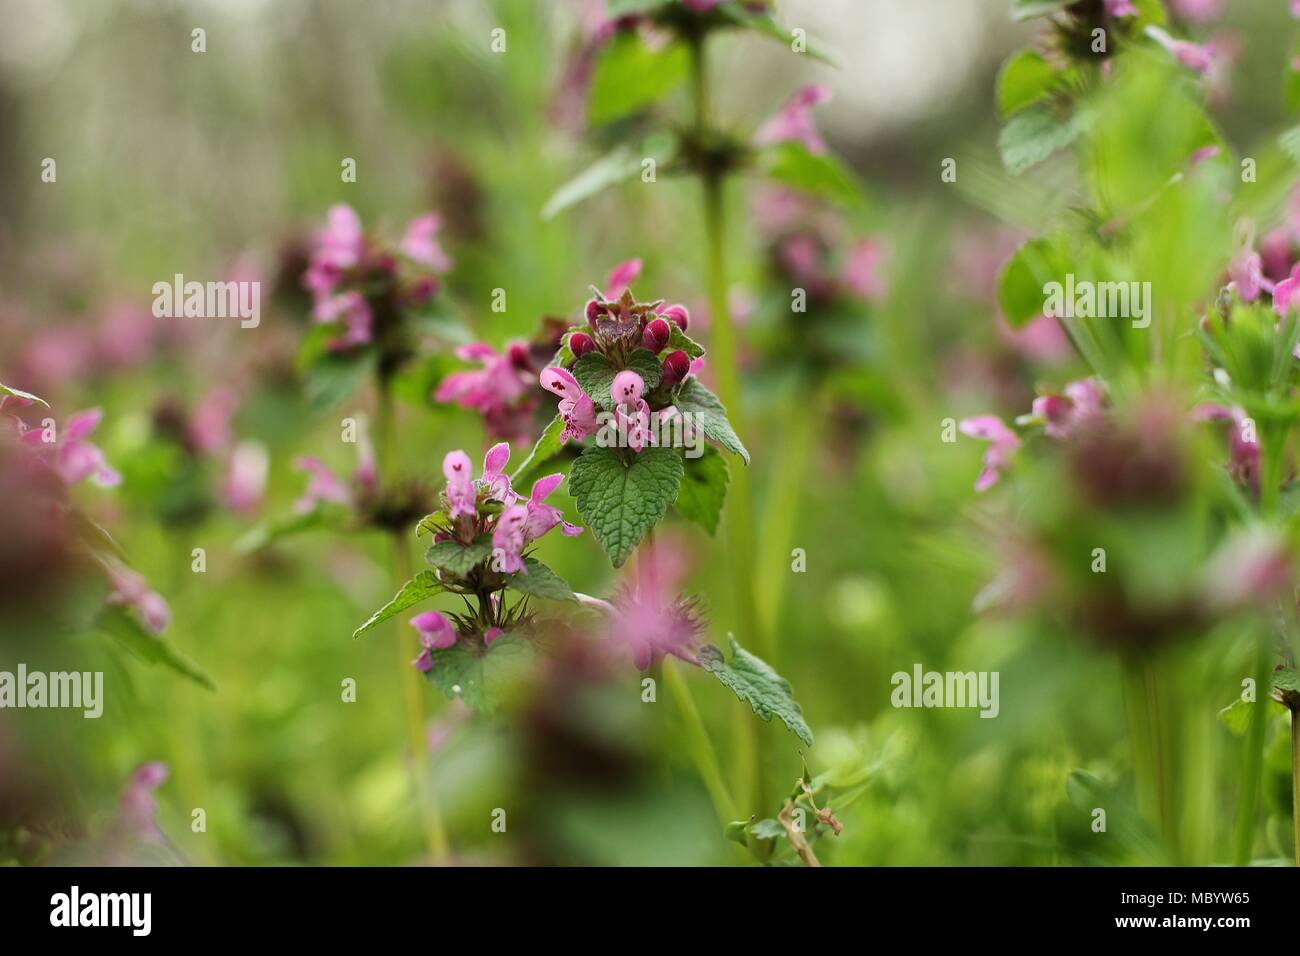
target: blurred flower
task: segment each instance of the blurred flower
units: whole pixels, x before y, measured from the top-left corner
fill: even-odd
[[[975,484],[975,491],[983,492],[997,483],[1003,470],[1010,462],[1021,443],[1019,437],[996,416],[986,415],[962,420],[958,425],[963,434],[992,443],[985,453],[982,470]]]
[[[1276,600],[1285,596],[1291,588],[1293,579],[1290,555],[1285,543],[1271,530],[1262,526],[1234,532],[1215,552],[1205,566],[1203,576],[1203,592],[1212,608],[1220,611],[1243,607],[1253,607],[1268,610]]]
[[[264,494],[269,467],[269,457],[266,447],[259,442],[246,441],[238,444],[232,451],[222,493],[225,505],[233,512],[243,515],[251,514],[259,508]]]
[[[1101,413],[1103,406],[1103,393],[1099,382],[1093,378],[1067,383],[1062,394],[1045,394],[1034,399],[1030,417],[1016,420],[1018,424],[1043,424],[1046,436],[1058,439],[1068,438],[1073,431],[1092,417]]]
[[[604,606],[608,614],[608,632],[612,640],[629,648],[636,668],[643,670],[667,656],[674,656],[689,663],[698,664],[695,652],[706,626],[699,601],[692,597],[675,593],[680,579],[683,563],[679,554],[656,542],[642,547],[630,578],[615,595],[612,602]]]
[[[411,618],[409,623],[416,629],[423,649],[417,659],[411,662],[424,674],[433,668],[433,661],[430,652],[435,649],[446,649],[451,647],[457,642],[457,632],[448,619],[437,610],[431,610]]]
[[[1286,279],[1276,284],[1273,291],[1273,302],[1275,311],[1280,315],[1285,316],[1292,307],[1300,304],[1300,262],[1297,262]]]
[[[449,272],[453,263],[438,243],[436,237],[441,228],[441,219],[438,215],[431,213],[417,217],[409,224],[400,245],[401,251],[413,260],[441,273]]]
[[[1105,11],[1109,16],[1118,18],[1138,15],[1138,10],[1133,5],[1132,0],[1105,0]]]
[[[130,841],[161,842],[164,838],[156,823],[157,803],[154,793],[168,778],[168,766],[161,762],[150,762],[142,765],[135,771],[120,797],[115,825],[116,837]]]
[[[1219,16],[1221,11],[1222,0],[1171,0],[1171,5],[1175,13],[1181,18],[1190,22],[1203,23],[1211,22]]]
[[[1258,493],[1260,473],[1260,447],[1252,425],[1248,420],[1244,409],[1237,407],[1231,408],[1213,403],[1205,403],[1192,409],[1192,418],[1196,421],[1230,422],[1229,445],[1230,452],[1229,473],[1236,482]]]
[[[1200,45],[1187,41],[1175,39],[1164,30],[1154,26],[1147,26],[1146,33],[1183,65],[1202,74],[1208,73],[1214,65],[1216,51],[1213,45]]]
[[[882,299],[886,293],[886,286],[879,272],[884,256],[884,246],[879,240],[872,238],[863,238],[854,243],[849,252],[845,265],[842,278],[846,287],[865,302],[871,303]]]
[[[622,295],[640,275],[642,270],[642,259],[634,258],[618,265],[611,271],[607,278],[604,296],[607,300],[618,300]]]
[[[346,483],[318,458],[311,456],[299,456],[294,463],[295,468],[308,473],[309,481],[304,494],[296,504],[296,510],[302,513],[313,511],[322,503],[332,503],[350,507],[353,502],[351,491]]]
[[[811,153],[824,154],[828,148],[816,128],[811,112],[813,108],[830,100],[830,90],[826,85],[815,84],[803,87],[796,91],[779,111],[761,127],[755,135],[755,143],[761,147],[788,141],[800,141]]]
[[[230,420],[239,403],[239,395],[232,387],[220,386],[207,393],[199,402],[191,416],[188,429],[190,441],[194,448],[201,453],[214,454],[223,450],[231,444]]]
[[[107,604],[126,607],[134,610],[146,628],[157,635],[165,631],[170,621],[170,609],[162,596],[149,588],[143,576],[125,567],[114,564],[106,564],[105,569],[110,581],[112,589],[107,599]]]
[[[56,429],[51,432],[56,439],[52,465],[67,485],[74,485],[87,478],[93,478],[95,483],[108,488],[121,483],[121,475],[108,464],[101,450],[85,438],[98,427],[103,415],[102,409],[95,408],[73,414],[66,422],[61,432]],[[46,442],[47,428],[26,430],[22,440],[35,447],[40,448],[52,443]]]

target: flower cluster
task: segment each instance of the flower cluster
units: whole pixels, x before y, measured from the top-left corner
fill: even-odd
[[[330,208],[326,227],[317,236],[302,283],[313,297],[313,316],[317,322],[341,328],[341,334],[330,340],[329,347],[337,352],[365,345],[382,336],[385,324],[394,321],[402,309],[427,305],[439,288],[439,275],[451,270],[451,261],[438,243],[439,217],[431,213],[412,219],[395,250],[366,235],[356,211],[343,203]]]

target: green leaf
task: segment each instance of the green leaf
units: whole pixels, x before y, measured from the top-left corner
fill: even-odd
[[[1043,315],[1046,303],[1045,285],[1050,282],[1063,280],[1065,271],[1055,246],[1048,239],[1038,238],[1023,244],[1003,268],[998,280],[998,301],[1006,321],[1016,329]]]
[[[667,160],[667,140],[649,139],[644,143],[639,154],[626,145],[620,145],[557,189],[543,206],[541,217],[548,221],[560,212],[589,198],[617,183],[633,178],[641,171],[643,158],[652,157],[661,165]]]
[[[701,664],[742,701],[749,703],[754,713],[762,720],[768,721],[774,716],[779,717],[789,730],[794,733],[809,746],[813,746],[813,735],[803,716],[801,706],[795,701],[790,683],[778,674],[765,662],[742,648],[732,636],[727,635],[732,654],[730,661],[725,660],[723,651],[711,644],[701,647],[698,656]]]
[[[1294,668],[1283,668],[1273,671],[1272,686],[1275,690],[1285,693],[1300,693],[1300,676]]]
[[[377,611],[363,624],[353,632],[353,637],[357,638],[367,631],[407,609],[445,590],[433,570],[425,570],[420,572],[402,587],[392,599]]]
[[[755,821],[749,825],[749,833],[759,839],[767,840],[787,837],[788,833],[785,828],[778,820],[770,818]]]
[[[612,411],[611,387],[615,376],[626,368],[637,372],[644,381],[647,393],[658,385],[661,375],[662,367],[656,356],[647,349],[639,348],[634,350],[628,358],[626,366],[618,367],[604,353],[590,352],[582,356],[573,367],[572,374],[597,407]]]
[[[308,512],[295,512],[271,518],[255,526],[237,540],[235,544],[236,551],[242,554],[248,554],[261,549],[282,538],[324,525],[325,511],[320,505]]]
[[[503,634],[484,649],[462,642],[446,649],[430,651],[434,665],[426,675],[450,698],[460,697],[473,711],[489,714],[498,709],[531,668],[535,653],[529,642],[515,634]]]
[[[653,49],[643,41],[636,31],[618,33],[600,55],[597,61],[588,94],[588,120],[591,125],[598,126],[631,114],[651,105],[666,96],[687,77],[689,61],[687,50],[681,43],[673,43],[660,49]]]
[[[0,396],[10,396],[39,404],[48,408],[49,404],[43,399],[31,393],[5,385],[0,382]]]
[[[512,574],[507,580],[507,587],[522,594],[558,600],[577,601],[568,582],[546,565],[531,556],[525,559],[527,573]]]
[[[1282,133],[1279,137],[1279,143],[1283,149],[1295,164],[1300,164],[1300,126],[1296,126]]]
[[[1238,697],[1234,702],[1218,711],[1217,716],[1220,722],[1235,736],[1240,736],[1244,735],[1249,726],[1253,703]]]
[[[1025,50],[1016,54],[1005,63],[999,75],[997,97],[999,111],[1003,117],[1008,117],[1044,98],[1055,88],[1060,78],[1056,70],[1046,59],[1036,52]]]
[[[999,137],[998,144],[1003,163],[1008,172],[1016,175],[1045,160],[1055,152],[1071,144],[1081,132],[1081,124],[1071,119],[1063,119],[1050,109],[1038,106],[1023,111],[1014,116],[1003,129]]]
[[[186,655],[175,648],[167,638],[149,631],[132,614],[122,607],[109,607],[102,613],[97,622],[100,631],[115,640],[133,654],[151,664],[161,664],[210,690],[216,690],[215,685],[205,670]]]
[[[456,577],[464,577],[477,565],[492,554],[492,544],[489,536],[484,535],[468,546],[454,539],[434,543],[426,552],[426,561],[438,569],[445,571]]]
[[[586,449],[574,463],[568,477],[568,491],[576,499],[579,512],[616,567],[620,567],[640,542],[663,516],[677,495],[683,472],[682,460],[669,448],[650,447],[637,454],[632,454],[627,464],[615,449],[594,446]]]
[[[331,408],[354,394],[377,364],[377,354],[372,348],[365,348],[343,352],[325,352],[312,358],[305,367],[305,386],[308,405],[312,411],[321,411]],[[328,332],[331,337],[339,335],[339,330],[319,325],[318,329]]]
[[[699,525],[712,536],[716,532],[726,494],[729,477],[726,461],[716,449],[706,445],[703,456],[697,459],[685,458],[684,475],[674,506],[681,516]]]
[[[670,321],[670,338],[665,350],[671,353],[678,350],[685,351],[692,360],[702,357],[705,353],[705,348],[689,336],[674,323]]]
[[[673,402],[680,413],[689,413],[708,438],[741,457],[747,466],[750,462],[750,455],[728,420],[725,408],[719,399],[692,375],[682,386]]]
[[[744,28],[752,30],[783,44],[794,53],[794,35],[780,26],[767,9],[751,8],[741,3],[725,3],[716,9]],[[841,67],[840,57],[833,51],[821,44],[805,37],[803,54],[834,67]]]
[[[800,191],[851,207],[859,207],[864,204],[862,194],[854,177],[840,161],[828,154],[814,154],[801,143],[791,141],[780,143],[763,151],[761,161],[764,172],[775,180]]]
[[[1012,18],[1017,21],[1022,21],[1034,18],[1046,16],[1060,11],[1070,4],[1074,0],[1014,0],[1012,11]]]
[[[512,486],[526,491],[529,486],[540,477],[544,468],[561,453],[563,446],[559,439],[565,427],[562,418],[557,414],[544,430],[535,443],[527,458],[520,464],[511,477]]]

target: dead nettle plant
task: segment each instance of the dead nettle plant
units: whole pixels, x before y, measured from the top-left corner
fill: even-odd
[[[1019,3],[1018,12],[1049,21],[1035,49],[1014,55],[1001,73],[997,103],[1008,120],[999,141],[1008,177],[1019,176],[1057,154],[1047,178],[1033,184],[1053,213],[1007,263],[999,277],[998,305],[1015,328],[1049,317],[1061,325],[1086,371],[1071,381],[1042,383],[1031,407],[1009,424],[995,414],[962,419],[959,430],[988,444],[975,488],[999,498],[986,517],[1001,539],[1003,558],[998,574],[976,599],[977,610],[1034,613],[1116,656],[1128,721],[1133,788],[1144,827],[1130,833],[1128,851],[1142,858],[1197,865],[1216,861],[1211,767],[1215,716],[1242,738],[1236,819],[1230,836],[1232,862],[1242,866],[1256,857],[1262,830],[1258,805],[1265,744],[1276,703],[1295,712],[1297,636],[1294,465],[1289,450],[1299,415],[1294,209],[1260,208],[1254,158],[1235,159],[1205,109],[1216,51],[1169,35],[1159,2]],[[1225,657],[1245,671],[1238,700],[1220,711]],[[1094,802],[1102,789],[1121,804],[1128,797],[1078,770],[1070,787]],[[1255,220],[1280,214],[1284,223],[1266,235],[1267,264],[1255,246]],[[1014,194],[1017,180],[1007,177],[998,188]]]

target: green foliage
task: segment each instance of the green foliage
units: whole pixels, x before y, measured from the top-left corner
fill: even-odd
[[[636,32],[624,32],[617,35],[607,46],[597,60],[588,95],[588,121],[595,126],[613,121],[652,105],[679,86],[686,77],[688,68],[688,54],[682,43],[673,43],[656,50],[646,44]]]
[[[1048,96],[1060,83],[1061,78],[1056,69],[1041,55],[1031,50],[1025,50],[1013,55],[1004,65],[998,77],[997,99],[999,111],[1004,117],[1008,117]]]
[[[787,141],[777,144],[763,151],[760,160],[761,167],[766,175],[782,184],[815,197],[828,200],[850,208],[858,208],[864,205],[862,193],[852,174],[840,161],[830,154],[815,154],[800,142]]]
[[[574,463],[568,477],[568,491],[577,501],[578,510],[616,568],[620,567],[636,547],[662,518],[676,497],[683,475],[682,460],[672,449],[650,447],[637,454],[628,452],[626,457],[617,450],[592,446],[586,449]]]
[[[564,430],[564,423],[561,417],[557,414],[542,432],[529,454],[511,476],[511,484],[522,491],[526,489],[545,473],[547,469],[561,453],[563,448],[559,438]]]
[[[353,637],[356,638],[394,616],[442,592],[444,588],[433,570],[425,570],[418,573],[400,589],[394,597],[377,611],[364,623],[353,632]]]
[[[1020,327],[1042,315],[1046,299],[1043,286],[1052,281],[1062,281],[1069,267],[1057,245],[1049,239],[1039,238],[1027,242],[1021,246],[1003,268],[998,280],[998,302],[1006,321],[1013,327]]]
[[[0,383],[0,396],[10,396],[28,401],[37,403],[48,408],[49,404],[43,399],[31,393],[16,388],[10,387]]]
[[[106,607],[97,621],[98,629],[136,657],[150,664],[160,664],[210,690],[216,690],[215,684],[204,669],[176,648],[166,636],[152,633],[141,624],[132,613],[121,607]]]
[[[1080,134],[1082,126],[1077,118],[1064,118],[1053,110],[1044,106],[1036,106],[1017,113],[1003,129],[997,142],[1004,166],[1012,175],[1019,174],[1049,158],[1052,154],[1070,145]]]
[[[690,376],[683,384],[674,399],[674,403],[680,413],[689,413],[708,438],[734,454],[739,455],[747,466],[750,462],[750,454],[728,420],[725,408],[719,399],[694,376]]]
[[[526,573],[517,573],[509,576],[507,583],[508,588],[522,594],[562,601],[576,601],[573,591],[568,583],[552,569],[535,558],[529,557],[525,559]]]
[[[492,544],[490,536],[485,535],[467,546],[454,539],[445,540],[434,544],[426,551],[426,561],[433,566],[458,578],[466,576],[472,569],[490,556],[492,552]]]
[[[665,136],[647,137],[638,150],[624,144],[615,148],[557,189],[544,204],[541,214],[544,220],[549,220],[561,212],[619,183],[633,178],[641,172],[644,159],[652,157],[661,168],[667,165],[671,158],[672,141]]]
[[[726,461],[716,449],[705,445],[704,454],[698,459],[686,458],[684,462],[684,475],[673,507],[682,517],[699,525],[711,535],[716,533],[726,494],[729,477]]]
[[[793,689],[789,682],[758,657],[743,649],[733,637],[728,635],[732,658],[727,660],[723,651],[713,645],[706,645],[699,650],[700,664],[741,700],[749,703],[754,713],[763,721],[770,721],[773,716],[780,718],[787,728],[809,746],[813,744],[812,732],[803,716],[802,709],[793,696]]]
[[[500,636],[484,649],[462,641],[450,648],[430,651],[433,666],[426,676],[439,687],[448,698],[459,698],[474,711],[491,715],[507,702],[532,669],[535,653],[531,643],[518,635],[507,633]]]
[[[646,349],[638,348],[631,353],[625,365],[618,366],[602,353],[590,352],[582,356],[573,367],[572,372],[579,384],[599,409],[612,410],[611,386],[616,375],[625,369],[630,369],[641,375],[647,392],[659,385],[662,369],[661,364],[655,355]]]

